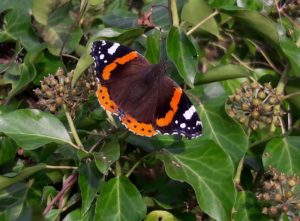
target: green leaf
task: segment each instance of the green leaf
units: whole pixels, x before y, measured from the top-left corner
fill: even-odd
[[[264,221],[270,220],[265,217],[264,217],[258,204],[255,195],[251,192],[243,191],[238,193],[237,201],[235,207],[236,212],[234,217],[235,219],[233,220],[237,220],[250,221],[255,220],[259,221],[266,220]]]
[[[245,68],[239,65],[227,64],[226,65],[222,65],[211,69],[206,72],[205,74],[200,74],[196,75],[195,85],[198,84],[211,83],[209,82],[221,81],[225,80],[238,78],[247,77],[250,75],[249,71]]]
[[[0,137],[0,165],[4,164],[15,158],[15,156],[18,146],[16,144],[11,138],[7,137]]]
[[[266,170],[271,166],[275,168],[281,172],[285,173],[289,175],[295,175],[300,176],[300,166],[299,162],[300,156],[300,137],[298,136],[287,136],[289,137],[279,138],[273,138],[267,145],[263,155],[263,161],[264,167]]]
[[[45,216],[46,220],[49,221],[54,221],[58,220],[59,216],[61,212],[61,210],[59,209],[51,209]]]
[[[51,142],[54,142],[60,144],[66,144],[73,145],[70,137],[67,131],[63,125],[57,118],[50,114],[38,110],[22,109],[5,114],[0,115],[0,131],[4,133],[8,136],[12,138],[17,144],[23,148],[28,150],[35,149]]]
[[[105,175],[106,175],[109,168],[113,163],[119,159],[120,155],[120,146],[118,141],[117,140],[113,140],[104,145],[104,147],[98,152],[93,153],[95,160],[96,165],[99,171]]]
[[[101,179],[101,175],[97,169],[94,162],[92,160],[92,162],[81,165],[79,169],[79,184],[81,195],[82,201],[82,205],[81,214],[83,217],[90,208],[93,201],[96,196],[100,186],[102,180]]]
[[[137,15],[125,9],[119,8],[118,8],[108,14],[102,18],[103,22],[108,26],[110,26],[125,29],[135,28],[137,25]]]
[[[208,2],[211,7],[229,7],[234,5],[236,1],[234,0],[212,0],[208,1]]]
[[[224,107],[225,99],[221,97],[216,97],[202,103],[204,104],[200,106],[201,119],[203,123],[203,135],[202,139],[210,139],[216,142],[230,157],[235,167],[237,166],[240,160],[245,154],[248,148],[248,139],[244,131],[240,125],[227,115]]]
[[[293,79],[293,81],[289,81],[285,88],[286,94],[287,95],[299,92],[300,90],[300,79]],[[300,109],[300,101],[299,96],[293,96],[288,99],[289,103],[293,104],[299,111]]]
[[[3,176],[0,175],[0,190],[10,186],[11,185],[15,184],[27,178],[31,175],[36,173],[37,172],[38,172],[46,167],[45,164],[39,164],[37,165],[23,169],[19,174],[13,177],[9,177]]]
[[[26,184],[22,183],[18,183],[16,184],[11,186],[6,189],[0,191],[0,211],[5,213],[6,220],[15,220],[18,218],[22,211],[25,199],[26,199],[29,187]]]
[[[63,53],[70,53],[75,50],[82,36],[82,30],[78,27],[75,26],[71,31],[71,28],[74,24],[74,22],[69,15],[71,9],[71,5],[72,4],[68,3],[58,8],[49,16],[48,21],[48,25],[44,29],[42,33],[43,40],[48,44],[48,48],[51,53],[55,55],[59,55],[62,47],[64,47]],[[66,44],[64,45],[64,41]]]
[[[296,46],[296,44],[289,39],[285,39],[280,41],[280,45],[281,49],[288,60],[291,66],[291,75],[299,77],[300,75],[300,61],[300,48]]]
[[[247,28],[247,31],[252,30],[256,32],[260,35],[268,40],[270,40],[272,44],[278,45],[279,43],[279,36],[276,23],[274,22],[268,17],[255,11],[238,9],[234,10],[223,10],[222,12],[226,13],[232,16],[236,19],[236,21],[242,25],[246,28]]]
[[[21,91],[31,82],[32,82],[36,75],[36,71],[35,67],[31,64],[27,64],[23,63],[24,64],[13,64],[5,73],[4,80],[5,78],[6,83],[11,83],[12,87],[8,95],[8,98],[10,98],[17,94]]]
[[[89,213],[87,213],[83,216],[81,216],[81,212],[80,209],[76,209],[66,215],[66,217],[62,220],[65,221],[93,221],[93,214]]]
[[[59,67],[64,67],[64,65],[62,61],[61,61],[59,57],[53,55],[47,51],[42,51],[44,52],[40,53],[38,57],[36,58],[35,63],[36,72],[38,73],[37,77],[34,79],[33,83],[37,85],[40,85],[40,81],[46,76],[50,73],[53,74],[56,72]]]
[[[21,5],[19,0],[1,0],[0,3],[0,13],[8,9],[15,9],[28,12],[30,10],[31,6],[31,1],[33,0],[23,0]]]
[[[94,220],[117,221],[138,221],[143,219],[146,215],[146,207],[141,196],[139,192],[133,184],[125,177],[115,177],[104,184],[101,190],[96,204],[96,208]]]
[[[147,45],[146,49],[145,56],[150,63],[155,64],[159,63],[160,57],[160,42],[161,38],[160,33],[159,31],[155,31],[155,32],[148,36],[147,39]]]
[[[166,173],[173,179],[186,182],[192,186],[196,194],[199,205],[202,210],[214,219],[224,221],[231,220],[231,214],[232,208],[235,202],[236,193],[232,178],[233,170],[231,161],[221,148],[212,141],[204,140],[202,138],[184,142],[180,142],[171,146],[170,148],[166,149],[157,156],[164,162]]]
[[[12,40],[20,41],[21,43],[27,51],[33,51],[38,49],[41,45],[38,38],[35,34],[32,28],[31,19],[31,18],[28,11],[18,10],[15,9],[10,11],[5,15],[4,20],[3,30],[0,30],[0,42],[2,42]]]
[[[146,221],[178,221],[174,215],[173,217],[173,214],[167,211],[159,210],[155,210],[151,212],[147,215],[147,216],[145,220]]]
[[[193,87],[195,76],[197,72],[197,64],[195,58],[197,54],[197,52],[193,44],[189,38],[185,35],[185,33],[181,31],[177,28],[176,27],[172,27],[169,32],[167,39],[167,45],[166,45],[168,57],[173,61],[177,68],[181,76],[190,87]]]
[[[37,21],[43,25],[47,25],[48,21],[48,18],[52,11],[57,7],[58,7],[58,3],[59,1],[48,0],[44,0],[42,4],[41,3],[39,0],[32,0],[32,12],[35,19]]]
[[[197,25],[200,22],[214,12],[212,10],[205,0],[189,0],[184,6],[182,10],[181,17],[181,19],[188,22],[193,26]],[[204,30],[218,37],[219,37],[219,29],[217,24],[214,18],[209,19],[198,28]]]

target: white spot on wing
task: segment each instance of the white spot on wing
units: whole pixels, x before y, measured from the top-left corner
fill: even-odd
[[[119,43],[115,43],[108,49],[108,53],[111,55],[113,55],[115,53],[117,49],[120,45]]]
[[[197,121],[196,124],[196,126],[201,125],[202,127],[202,125],[201,121]]]
[[[175,124],[178,124],[178,120],[175,120]]]
[[[107,60],[104,60],[104,63],[107,63]]]
[[[101,42],[102,42],[101,46],[107,45],[106,44],[106,43],[103,39]]]
[[[196,110],[194,106],[192,106],[186,111],[185,111],[183,115],[186,120],[190,120],[195,112],[196,112]]]
[[[185,128],[186,126],[186,124],[185,123],[181,123],[180,126],[181,128]]]
[[[99,58],[102,60],[103,58],[104,60],[104,54],[100,54]]]

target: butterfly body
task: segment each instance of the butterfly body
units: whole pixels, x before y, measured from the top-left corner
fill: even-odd
[[[95,68],[99,82],[96,94],[100,104],[104,109],[118,116],[123,124],[131,131],[138,135],[151,137],[158,133],[167,134],[180,134],[190,138],[199,137],[202,132],[202,124],[198,116],[196,109],[183,91],[172,79],[165,75],[166,67],[164,63],[154,64],[149,64],[145,58],[137,52],[129,48],[118,43],[103,40],[94,42],[92,47],[91,54],[94,60]]]

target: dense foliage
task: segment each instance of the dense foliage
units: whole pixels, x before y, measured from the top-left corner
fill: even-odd
[[[300,1],[237,0],[187,0],[127,1],[121,0],[0,0],[0,105],[0,220],[120,220],[124,221],[193,220],[299,220],[300,212],[300,45]],[[90,50],[92,41],[106,39],[126,45],[140,52],[153,64],[168,59],[174,64],[167,73],[179,84],[183,86],[196,107],[204,125],[204,133],[200,138],[189,140],[185,138],[161,135],[149,138],[134,135],[126,130],[116,119],[101,108],[94,94],[96,82],[94,78]]]

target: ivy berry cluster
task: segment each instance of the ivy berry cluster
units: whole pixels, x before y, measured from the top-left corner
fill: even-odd
[[[40,109],[47,110],[52,113],[56,113],[62,105],[65,105],[74,117],[76,108],[81,104],[88,99],[89,94],[95,92],[96,82],[95,77],[93,73],[89,73],[82,75],[80,79],[76,83],[73,88],[71,84],[74,73],[74,70],[66,74],[63,69],[59,68],[54,75],[50,74],[44,78],[41,82],[41,87],[34,90],[35,93],[38,98],[38,102],[37,103]]]
[[[300,211],[300,181],[299,177],[295,176],[289,176],[281,172],[280,172],[273,168],[270,168],[266,175],[261,187],[257,194],[257,199],[263,204],[263,208],[262,213],[263,213],[273,218],[280,217],[284,214],[288,216],[292,220],[299,221]]]
[[[275,87],[274,89],[270,83],[266,83],[262,85],[257,82],[250,82],[246,81],[241,84],[240,88],[237,88],[234,95],[229,96],[228,103],[229,106],[228,111],[229,116],[235,119],[252,131],[256,130],[261,127],[274,123],[275,126],[280,126],[280,122],[279,117],[283,117],[285,113],[281,107],[283,100],[283,94],[277,92]]]

